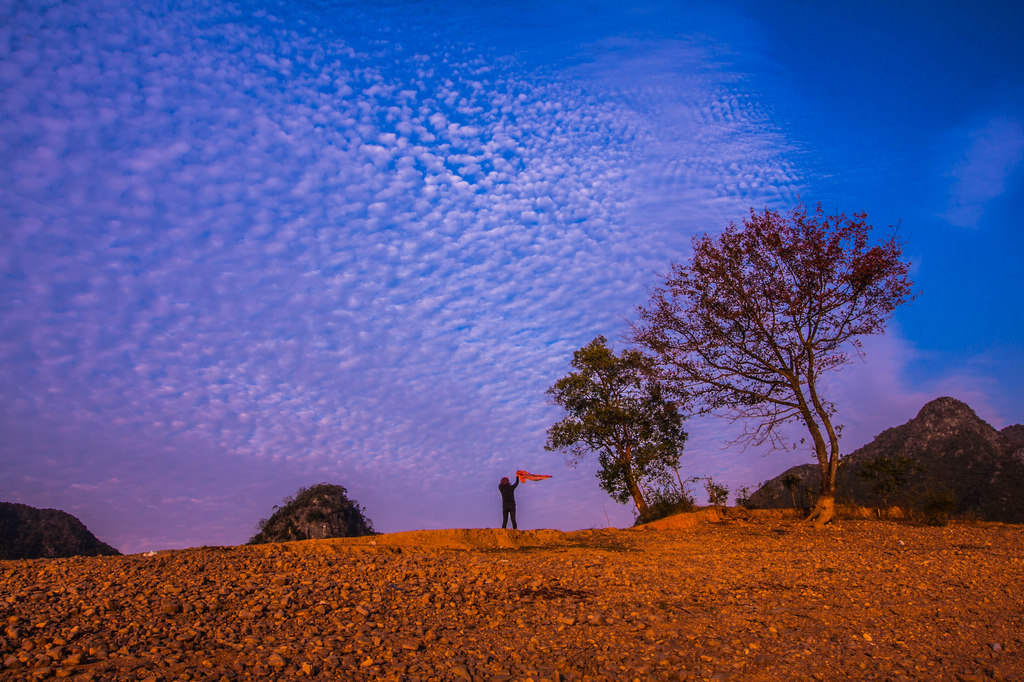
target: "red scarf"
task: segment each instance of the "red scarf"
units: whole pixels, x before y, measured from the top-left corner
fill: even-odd
[[[548,475],[533,474],[523,470],[519,470],[515,472],[517,477],[520,482],[525,482],[526,480],[537,481],[549,478],[552,476]]]

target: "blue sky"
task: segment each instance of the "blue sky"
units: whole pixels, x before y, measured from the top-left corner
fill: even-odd
[[[495,525],[499,515],[496,481],[520,467],[555,477],[519,488],[522,527],[586,528],[629,524],[632,511],[607,499],[586,465],[574,470],[542,448],[546,428],[560,417],[543,391],[567,371],[572,351],[599,334],[619,340],[658,274],[687,256],[691,237],[741,219],[750,207],[786,209],[802,199],[847,212],[864,210],[882,234],[898,223],[921,295],[830,386],[845,425],[844,448],[849,452],[942,394],[965,400],[997,428],[1024,421],[1019,213],[1024,206],[1024,57],[1016,40],[1024,26],[1015,3],[706,3],[446,3],[131,3],[120,0],[0,2],[0,499],[68,510],[122,551],[244,542],[283,496],[322,480],[344,484],[381,531]],[[802,451],[771,455],[722,447],[736,427],[716,420],[693,420],[682,471],[751,486],[810,456]]]

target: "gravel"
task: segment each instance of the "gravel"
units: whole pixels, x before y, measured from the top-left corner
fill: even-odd
[[[204,548],[117,557],[0,561],[0,680],[261,680],[288,679],[499,680],[662,679],[773,680],[798,679],[961,680],[1024,679],[1024,527],[997,524],[954,525],[940,529],[885,521],[843,520],[819,532],[791,520],[759,518],[703,523],[684,530],[524,531],[435,531],[343,541],[326,540],[245,547]]]

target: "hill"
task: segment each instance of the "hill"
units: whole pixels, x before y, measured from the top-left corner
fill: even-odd
[[[72,515],[57,509],[40,509],[19,503],[0,502],[0,559],[60,558],[81,555],[85,556],[120,555],[119,551],[97,539],[80,520]]]
[[[366,536],[375,534],[371,522],[367,519],[361,506],[347,497],[347,491],[344,486],[323,483],[310,487],[301,489],[293,496],[286,499],[281,507],[276,507],[272,517],[260,521],[258,533],[248,543],[255,544],[313,539]]]
[[[837,500],[869,507],[925,504],[928,500],[945,499],[953,515],[970,516],[991,521],[1023,523],[1024,517],[1024,425],[1013,425],[998,431],[978,417],[968,405],[954,398],[942,397],[927,403],[914,418],[902,425],[885,430],[869,443],[843,459],[837,478]],[[750,498],[750,505],[761,508],[807,506],[820,486],[820,471],[816,463],[791,468],[762,485]]]

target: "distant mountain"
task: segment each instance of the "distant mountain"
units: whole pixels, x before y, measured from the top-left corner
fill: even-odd
[[[900,426],[885,430],[872,441],[843,459],[837,478],[837,500],[871,507],[916,504],[931,494],[950,495],[953,514],[974,516],[984,520],[1024,523],[1024,426],[1017,424],[998,431],[979,418],[967,404],[949,397],[941,397],[926,404],[915,418]],[[808,505],[820,486],[820,469],[815,463],[791,468],[762,485],[750,498],[750,505],[761,508],[776,508]],[[897,489],[886,490],[879,482],[888,476],[902,476],[906,482]]]
[[[347,490],[339,485],[322,483],[315,486],[300,489],[293,497],[286,499],[270,518],[260,521],[258,533],[248,543],[255,544],[300,540],[363,536],[376,534],[370,521],[365,516],[361,506],[347,497]]]
[[[97,539],[79,519],[63,511],[54,509],[40,509],[17,503],[0,502],[0,559],[58,558],[80,555],[88,556],[119,555],[119,551]]]

